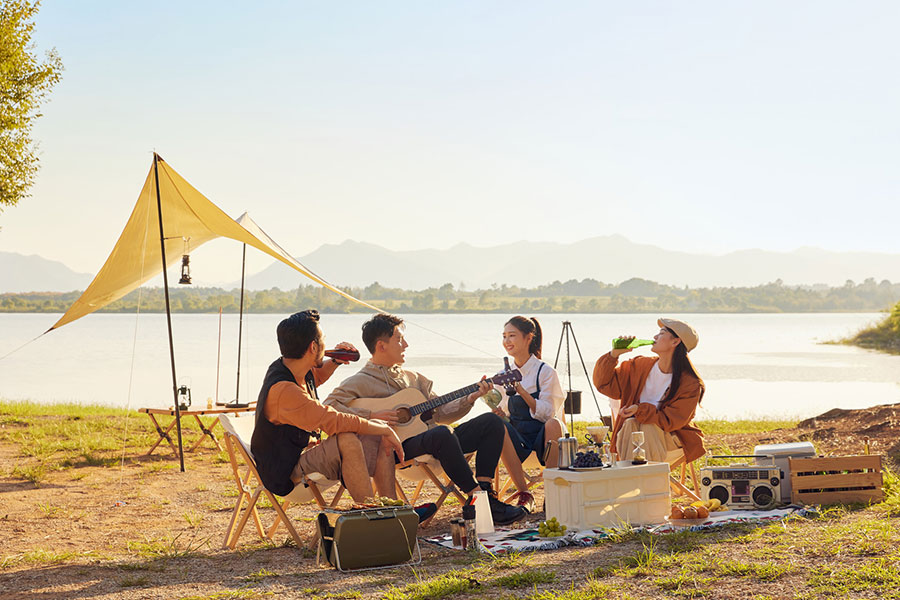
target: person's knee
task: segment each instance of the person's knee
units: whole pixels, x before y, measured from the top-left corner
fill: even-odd
[[[560,436],[563,430],[563,426],[559,420],[555,418],[553,418],[546,422],[545,427],[546,437],[554,439]]]
[[[453,430],[449,427],[445,425],[438,425],[430,430],[423,446],[426,453],[436,457],[445,456],[449,456],[454,447],[458,447],[458,443],[455,438]]]
[[[484,436],[495,436],[502,437],[506,430],[505,424],[501,417],[494,413],[486,413],[476,418],[480,420],[480,425]]]
[[[435,441],[440,444],[444,443],[450,439],[453,435],[453,431],[449,426],[445,425],[438,425],[431,430],[432,436]]]
[[[337,443],[342,455],[346,452],[358,449],[361,451],[362,446],[358,436],[349,432],[343,432],[336,434]]]

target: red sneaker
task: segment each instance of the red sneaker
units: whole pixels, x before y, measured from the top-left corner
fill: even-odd
[[[533,494],[528,491],[519,491],[512,495],[507,501],[511,503],[515,500],[515,505],[520,506],[530,513],[534,513],[535,501]]]

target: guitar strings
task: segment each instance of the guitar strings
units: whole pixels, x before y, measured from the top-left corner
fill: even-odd
[[[412,410],[416,407],[410,407],[410,411],[413,416],[417,416],[429,410],[432,410],[445,403],[465,396],[477,390],[479,385],[476,383],[434,398],[425,402],[418,404],[421,410]],[[502,385],[508,383],[504,376],[509,374],[498,373],[498,374],[485,380],[494,385]],[[513,380],[521,380],[521,377],[519,377]]]

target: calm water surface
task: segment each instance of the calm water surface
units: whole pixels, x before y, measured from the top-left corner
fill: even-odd
[[[810,417],[835,407],[852,408],[900,402],[900,357],[820,342],[841,338],[883,318],[880,314],[695,314],[675,316],[693,324],[700,334],[700,344],[690,355],[708,386],[698,417],[731,419],[762,416]],[[172,402],[165,315],[93,314],[40,338],[0,362],[0,398],[28,399],[40,402],[76,402],[138,407],[169,407]],[[408,367],[431,377],[439,394],[460,388],[502,368],[501,331],[507,315],[479,314],[471,315],[413,315],[408,322]],[[194,406],[205,406],[207,397],[228,401],[236,397],[237,315],[222,317],[221,357],[218,343],[219,315],[173,315],[174,339],[179,382],[191,386]],[[553,364],[564,320],[570,320],[589,373],[597,357],[608,349],[611,338],[623,332],[647,338],[657,332],[656,315],[538,315],[544,327],[544,359]],[[282,315],[245,315],[239,398],[254,400],[266,368],[278,355],[274,331]],[[57,314],[0,314],[0,356],[42,333],[59,318]],[[323,315],[322,324],[329,346],[346,339],[364,351],[359,332],[366,315]],[[572,357],[572,388],[583,390],[583,418],[596,418],[597,412],[574,342],[570,341]],[[343,378],[355,372],[356,365],[342,367],[320,390],[323,397]],[[558,370],[567,389],[564,342]],[[608,414],[607,399],[596,394],[601,413]],[[645,347],[634,353],[650,353]]]

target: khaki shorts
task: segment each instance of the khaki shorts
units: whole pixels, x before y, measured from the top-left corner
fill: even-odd
[[[336,435],[331,435],[322,442],[305,450],[301,455],[291,474],[291,479],[295,484],[301,482],[304,475],[310,475],[314,473],[319,473],[329,480],[334,481],[342,481],[342,472],[341,467],[342,459]],[[358,436],[362,444],[368,472],[370,476],[374,474],[375,461],[382,436],[366,436]]]

